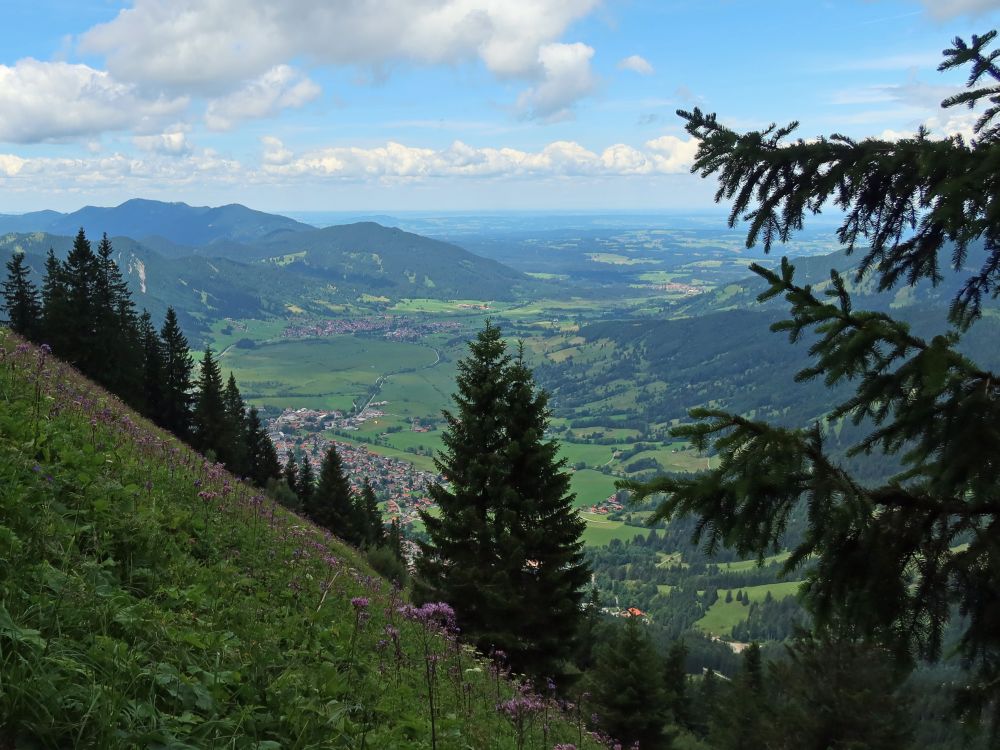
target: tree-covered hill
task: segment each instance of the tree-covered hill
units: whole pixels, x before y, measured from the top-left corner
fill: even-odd
[[[180,246],[200,246],[222,241],[249,242],[278,233],[308,230],[310,226],[286,217],[253,210],[239,204],[232,204],[216,207],[196,207],[183,203],[171,203],[140,199],[132,199],[114,207],[88,206],[67,214],[51,211],[41,211],[20,215],[0,215],[0,232],[44,232],[56,235],[74,235],[82,226],[90,236],[106,232],[111,236],[126,236],[141,240],[150,237],[158,237]]]
[[[579,723],[559,719],[552,704],[522,690],[458,644],[448,630],[450,611],[443,606],[408,607],[402,594],[370,571],[361,554],[268,499],[152,426],[52,356],[0,328],[0,747],[318,748],[509,748],[562,742],[594,747]]]
[[[538,285],[532,279],[498,262],[475,255],[458,246],[371,222],[370,221],[266,238],[248,248],[240,260],[260,260],[286,264],[289,269],[344,288],[393,297],[470,298],[481,299],[514,299],[519,289]]]

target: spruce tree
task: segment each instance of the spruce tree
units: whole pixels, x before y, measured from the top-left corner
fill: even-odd
[[[688,652],[687,648],[681,639],[673,643],[668,651],[664,661],[664,685],[667,696],[667,705],[673,716],[675,722],[679,725],[689,729],[693,729],[686,663]]]
[[[46,254],[45,269],[41,296],[42,300],[42,329],[41,338],[50,345],[55,353],[60,356],[65,356],[68,350],[67,341],[69,333],[65,325],[65,321],[71,313],[67,299],[67,290],[63,265],[55,256],[54,250],[50,248]]]
[[[97,344],[98,319],[95,295],[99,272],[99,262],[82,227],[75,238],[71,249],[62,265],[62,280],[65,286],[65,309],[61,318],[64,351],[61,356],[73,364],[85,374],[92,376],[100,370],[101,362]]]
[[[808,561],[813,568],[806,600],[819,633],[840,619],[854,623],[861,634],[881,643],[905,665],[915,654],[932,660],[942,653],[944,626],[960,612],[958,652],[968,671],[960,696],[972,719],[986,711],[1000,730],[1000,547],[995,538],[1000,519],[1000,378],[961,353],[959,341],[981,315],[983,303],[1000,292],[1000,75],[994,30],[945,50],[941,70],[970,66],[968,89],[941,102],[943,107],[986,105],[968,142],[957,135],[935,141],[922,127],[913,138],[890,142],[874,138],[857,141],[841,136],[785,143],[798,124],[739,134],[698,109],[680,113],[690,134],[701,141],[692,170],[719,179],[716,200],[733,200],[729,224],[750,221],[746,244],[786,242],[810,215],[832,203],[845,214],[836,236],[849,252],[866,243],[855,280],[887,292],[922,281],[940,282],[944,263],[965,280],[950,310],[950,328],[928,339],[885,312],[854,309],[847,280],[834,270],[823,293],[795,281],[795,267],[784,258],[778,270],[752,266],[769,286],[759,299],[786,298],[792,317],[773,326],[795,341],[809,336],[814,364],[798,374],[799,379],[823,378],[829,386],[852,382],[855,393],[825,416],[831,422],[847,418],[866,432],[848,456],[872,454],[903,471],[880,483],[862,483],[828,454],[822,422],[795,430],[711,408],[692,411],[696,423],[674,431],[700,449],[718,452],[712,469],[696,477],[668,477],[633,487],[640,497],[664,495],[653,522],[691,513],[699,518],[697,540],[709,545],[730,544],[743,556],[763,556],[779,546],[791,514],[804,507],[809,526],[785,565],[789,571]]]
[[[511,361],[498,328],[489,322],[469,345],[470,355],[459,362],[455,413],[445,411],[444,453],[435,460],[448,485],[432,485],[431,494],[438,506],[439,516],[421,513],[430,540],[420,543],[422,554],[417,562],[417,596],[425,600],[441,599],[454,605],[462,631],[482,650],[503,649],[514,668],[538,676],[554,673],[560,661],[573,652],[582,588],[589,575],[582,559],[580,535],[584,523],[573,510],[568,478],[553,442],[543,440],[548,418],[546,394],[535,391],[531,374],[521,359]]]
[[[377,497],[370,483],[365,479],[361,492],[357,499],[357,509],[356,513],[361,523],[364,546],[370,548],[382,545],[385,540],[385,531],[382,516],[377,504]]]
[[[143,381],[143,348],[131,293],[113,256],[113,246],[105,233],[98,245],[95,260],[95,270],[91,303],[94,329],[92,376],[125,401],[133,405],[140,404]]]
[[[308,509],[313,506],[314,498],[316,491],[316,479],[309,456],[304,454],[299,470],[295,488],[304,510],[308,516]]]
[[[15,252],[6,264],[8,275],[7,279],[1,286],[7,322],[12,330],[30,340],[37,340],[41,330],[41,308],[38,289],[29,276],[30,270],[26,264],[24,253]]]
[[[145,309],[139,319],[138,334],[141,342],[142,362],[142,396],[140,410],[148,417],[154,421],[161,424],[164,405],[165,365],[163,344],[154,326],[149,312]]]
[[[233,473],[240,477],[249,475],[249,465],[247,453],[247,420],[245,406],[234,376],[231,371],[223,393],[223,401],[226,417],[226,431],[223,439],[224,445],[224,458],[227,468]]]
[[[626,748],[636,742],[645,750],[670,747],[670,743],[665,731],[669,715],[667,694],[662,683],[661,661],[649,637],[636,617],[626,617],[624,623],[617,625],[598,648],[594,667],[588,675],[588,683],[600,728]]]
[[[712,746],[721,750],[758,750],[767,746],[770,704],[766,693],[761,652],[758,643],[753,643],[744,650],[741,670],[731,684],[724,700],[713,718],[711,733]]]
[[[398,518],[395,517],[391,520],[387,534],[386,543],[396,559],[401,562],[405,562],[403,547],[403,535]]]
[[[349,482],[344,472],[343,465],[334,443],[330,443],[321,464],[319,480],[308,506],[304,508],[305,514],[318,525],[327,529],[340,538],[352,544],[360,545],[363,540],[356,523],[355,504]]]
[[[161,333],[163,360],[162,406],[158,422],[179,437],[186,440],[190,438],[192,428],[191,397],[193,363],[187,340],[180,328],[174,308],[168,307]]]
[[[298,494],[299,480],[299,467],[293,451],[289,451],[284,465],[282,469],[282,478],[288,489],[294,497],[297,509],[302,507],[301,500]],[[305,515],[309,516],[308,511]]]
[[[216,460],[224,461],[229,435],[229,421],[224,400],[221,373],[210,345],[205,350],[196,384],[197,388],[193,412],[194,446],[204,454],[212,453]]]
[[[262,424],[257,408],[251,405],[247,415],[245,439],[245,449],[247,458],[248,474],[252,482],[259,487],[266,487],[269,479],[276,479],[281,476],[281,468],[274,445]]]

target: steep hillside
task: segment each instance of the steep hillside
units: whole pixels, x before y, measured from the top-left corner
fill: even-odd
[[[369,571],[359,554],[230,476],[146,422],[46,353],[0,331],[0,747],[201,748],[509,748],[569,742],[596,748],[579,726],[556,716],[554,704],[523,692],[453,641],[446,606],[407,607],[401,594]]]
[[[75,235],[81,226],[91,236],[106,232],[111,236],[127,236],[142,240],[148,237],[159,237],[181,246],[199,246],[225,240],[247,242],[278,233],[308,230],[310,226],[286,217],[253,210],[239,204],[233,204],[217,207],[195,207],[182,203],[171,203],[133,198],[115,207],[88,206],[68,214],[51,211],[42,211],[19,215],[0,215],[0,232],[44,232],[57,235]]]

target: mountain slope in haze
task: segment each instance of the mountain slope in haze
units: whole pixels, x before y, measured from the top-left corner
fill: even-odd
[[[248,265],[225,259],[196,256],[174,259],[165,257],[128,237],[114,237],[112,241],[115,260],[129,285],[137,310],[148,309],[158,325],[170,305],[177,311],[182,326],[193,342],[199,341],[206,332],[210,321],[224,317],[259,318],[285,313],[288,306],[294,304],[310,310],[310,301],[329,297],[326,284],[283,268],[267,265]],[[74,242],[71,237],[34,233],[30,234],[11,234],[0,237],[0,258],[7,259],[12,252],[24,252],[35,283],[40,287],[44,276],[44,260],[49,247],[62,260]],[[318,312],[320,305],[313,305]]]
[[[50,234],[74,236],[81,227],[93,238],[106,232],[110,236],[126,236],[141,240],[150,237],[161,238],[174,245],[197,247],[221,241],[249,242],[278,233],[311,230],[310,226],[286,217],[253,210],[239,204],[232,204],[216,207],[196,207],[181,203],[171,203],[134,198],[115,207],[88,206],[68,214],[51,211],[42,211],[19,215],[0,215],[0,232],[46,232]]]
[[[456,245],[369,222],[351,224],[262,238],[244,250],[240,260],[255,260],[286,267],[303,275],[322,280],[343,289],[391,297],[425,297],[451,299],[514,299],[521,289],[536,287],[537,283],[529,277],[498,262],[475,255]]]

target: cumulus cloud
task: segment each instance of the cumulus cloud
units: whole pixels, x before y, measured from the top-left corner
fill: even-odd
[[[654,67],[645,59],[638,55],[632,55],[621,60],[617,66],[619,70],[626,70],[638,73],[642,75],[650,75],[654,73]]]
[[[969,15],[974,17],[984,15],[989,12],[1000,9],[1000,0],[921,0],[923,4],[931,15],[939,20],[948,19],[964,15]]]
[[[230,130],[240,121],[271,116],[284,109],[300,107],[318,97],[321,92],[320,86],[287,65],[277,65],[233,93],[210,102],[206,111],[205,120],[209,128],[215,130]]]
[[[329,178],[345,180],[362,180],[399,181],[462,177],[485,178],[576,176],[621,176],[671,174],[687,172],[697,149],[697,141],[667,135],[647,142],[642,150],[625,144],[613,144],[598,154],[573,141],[555,141],[536,151],[526,151],[510,148],[474,147],[457,140],[446,148],[439,150],[408,146],[393,141],[376,148],[334,147],[295,154],[274,136],[263,139],[264,150],[261,171],[276,178]]]
[[[140,150],[163,154],[178,155],[191,153],[191,147],[183,129],[175,129],[156,135],[134,136],[132,141]]]
[[[0,183],[5,189],[56,192],[83,192],[103,188],[126,189],[131,191],[144,190],[151,186],[158,188],[166,186],[181,187],[211,183],[220,184],[242,184],[247,178],[247,170],[237,161],[225,158],[213,151],[208,149],[180,157],[153,152],[143,157],[122,153],[74,158],[39,157],[23,158],[8,154],[0,154]]]
[[[572,22],[590,13],[601,0],[537,0],[513,3],[508,0],[356,0],[352,2],[317,3],[312,0],[286,0],[279,4],[268,0],[137,0],[132,8],[123,9],[112,21],[94,27],[80,37],[80,51],[107,56],[108,69],[120,80],[219,96],[291,59],[303,59],[316,64],[379,66],[402,60],[426,64],[455,63],[479,58],[491,72],[501,76],[530,76],[536,71],[540,49],[558,38]]]
[[[143,97],[133,85],[117,81],[108,73],[85,65],[60,62],[46,62],[26,57],[12,66],[0,65],[0,142],[31,143],[78,138],[103,132],[128,129],[147,132],[158,129],[166,118],[174,118],[188,106],[188,100],[183,97]]]
[[[594,53],[594,49],[582,43],[567,44],[553,43],[543,46],[538,53],[538,63],[543,73],[539,84],[523,92],[518,99],[518,108],[529,117],[550,121],[564,119],[571,114],[571,108],[576,101],[592,92],[596,85],[596,79],[591,70],[590,61]]]

